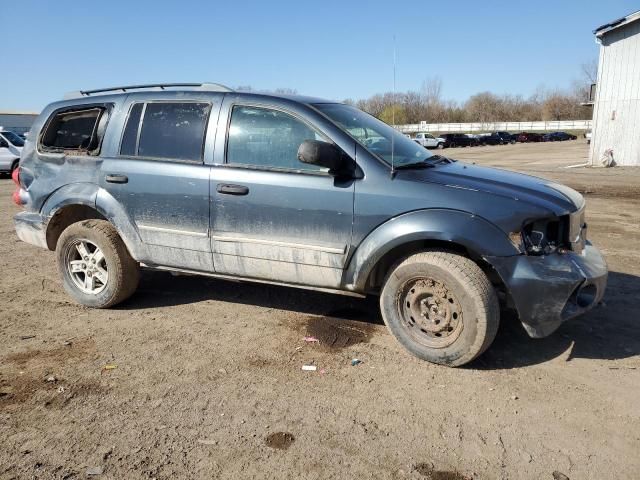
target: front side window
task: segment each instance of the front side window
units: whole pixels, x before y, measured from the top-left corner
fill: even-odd
[[[123,134],[120,151],[121,155],[190,161],[202,161],[206,127],[210,109],[210,103],[184,102],[154,102],[145,104],[139,103],[132,106]],[[142,115],[142,123],[139,122]]]
[[[103,107],[94,107],[74,110],[68,110],[54,114],[48,123],[46,128],[40,139],[40,148],[45,151],[71,153],[82,153],[94,155],[98,153],[106,124],[107,115],[103,115],[107,109]]]
[[[322,135],[315,131],[302,121],[286,113],[266,108],[249,106],[235,106],[232,111],[227,146],[227,163],[266,168],[271,168],[302,171],[327,171],[321,167],[300,162],[297,157],[298,148],[306,140],[328,141]]]
[[[372,153],[389,165],[393,162],[396,167],[423,162],[433,155],[416,142],[406,137],[397,130],[372,116],[354,107],[343,104],[315,104],[316,108]]]

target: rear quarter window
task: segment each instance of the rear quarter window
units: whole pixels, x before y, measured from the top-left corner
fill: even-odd
[[[95,155],[99,154],[108,116],[108,106],[85,106],[76,108],[69,108],[53,113],[47,123],[43,132],[40,137],[39,148],[43,151],[73,154],[82,154]]]

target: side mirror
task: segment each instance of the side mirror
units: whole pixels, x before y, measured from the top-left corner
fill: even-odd
[[[328,168],[330,174],[342,174],[348,165],[347,160],[342,151],[336,146],[330,143],[316,140],[305,140],[300,146],[297,153],[298,160],[303,163],[315,165]]]

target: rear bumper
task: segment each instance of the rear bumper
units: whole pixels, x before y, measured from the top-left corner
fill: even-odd
[[[27,243],[43,248],[48,248],[46,237],[46,223],[42,217],[42,216],[37,213],[27,212],[21,212],[14,216],[14,223],[16,232],[19,239]]]
[[[541,256],[492,257],[487,259],[497,271],[508,289],[523,326],[531,337],[538,338],[550,335],[564,322],[588,311],[598,304],[604,295],[606,287],[608,271],[606,262],[597,248],[588,243],[581,254],[571,252]]]

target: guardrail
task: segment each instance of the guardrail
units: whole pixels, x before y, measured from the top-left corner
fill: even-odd
[[[504,131],[516,132],[527,131],[547,131],[570,130],[590,130],[592,127],[592,120],[570,120],[566,121],[539,121],[519,122],[455,123],[440,123],[430,124],[423,122],[418,124],[398,125],[395,127],[403,133],[428,132],[438,132],[442,133],[453,132],[481,132]]]

